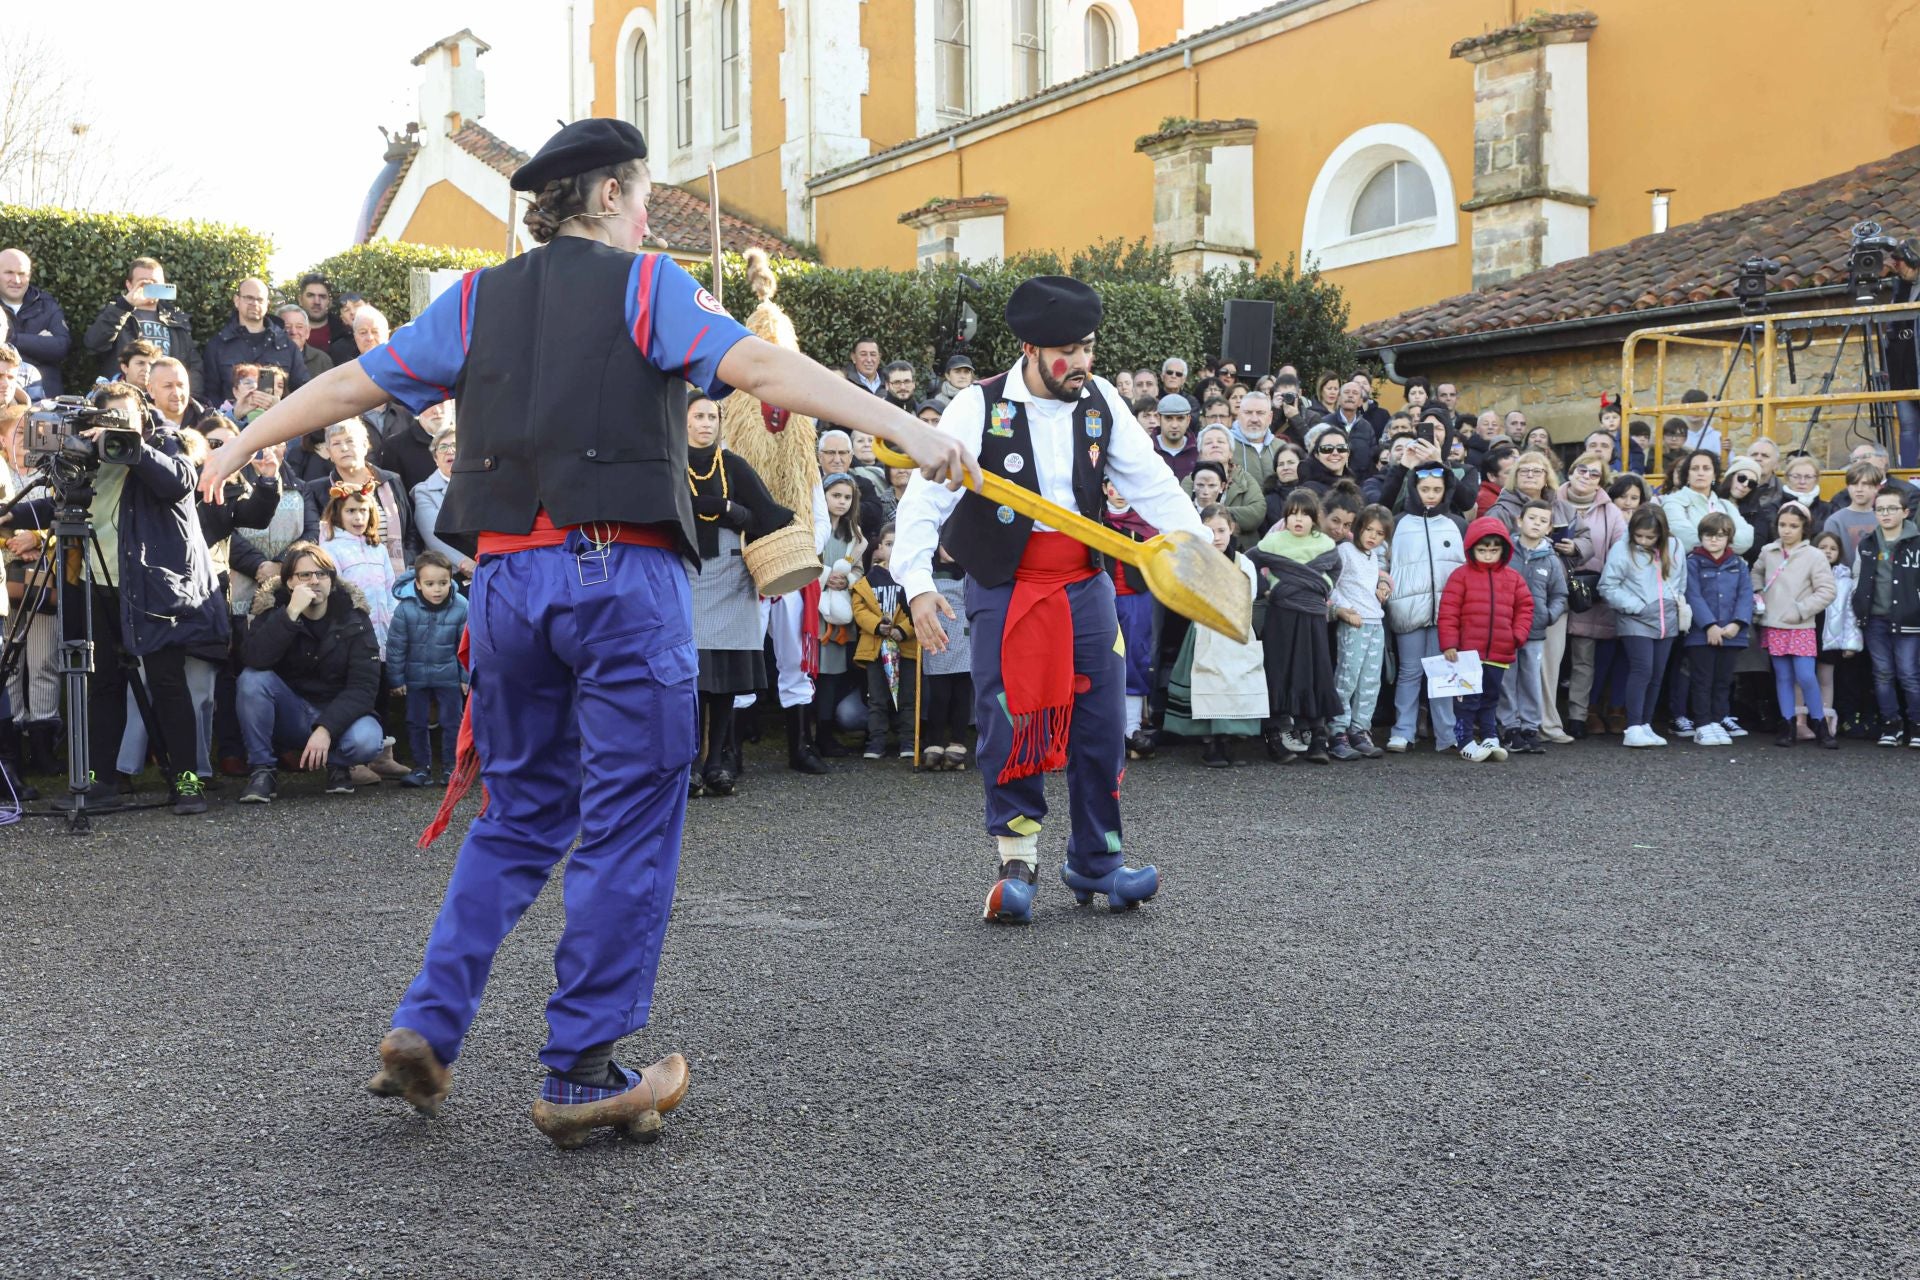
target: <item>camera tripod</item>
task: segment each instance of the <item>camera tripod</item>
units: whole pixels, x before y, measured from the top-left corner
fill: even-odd
[[[49,594],[53,594],[59,636],[57,670],[65,691],[69,799],[53,812],[34,813],[26,816],[65,817],[69,833],[90,831],[90,810],[102,809],[90,790],[90,682],[94,667],[93,609],[96,585],[112,588],[113,576],[92,523],[93,473],[50,458],[25,482],[23,495],[5,508],[10,514],[37,490],[43,489],[54,504],[51,538],[43,554],[37,582],[31,583],[10,623],[0,649],[0,689],[11,680],[23,661],[27,632],[41,614]],[[128,671],[128,684],[152,745],[169,777],[173,775],[165,743],[159,734],[149,695],[137,671]]]

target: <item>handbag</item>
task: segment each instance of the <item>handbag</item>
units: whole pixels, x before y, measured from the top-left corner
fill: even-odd
[[[1582,569],[1568,571],[1568,610],[1574,613],[1587,613],[1598,603],[1598,586],[1601,575],[1600,571]]]

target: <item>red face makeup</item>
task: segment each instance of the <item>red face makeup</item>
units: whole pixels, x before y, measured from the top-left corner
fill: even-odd
[[[1051,371],[1056,379],[1064,378],[1070,366],[1065,358],[1057,357],[1051,363]]]

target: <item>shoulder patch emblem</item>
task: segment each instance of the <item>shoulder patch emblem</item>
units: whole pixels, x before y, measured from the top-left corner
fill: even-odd
[[[713,314],[724,316],[728,315],[723,305],[708,291],[704,287],[696,289],[695,300],[697,306]]]

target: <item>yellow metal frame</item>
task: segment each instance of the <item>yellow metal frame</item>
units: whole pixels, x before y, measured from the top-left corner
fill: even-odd
[[[1813,341],[1794,347],[1795,361],[1831,359],[1843,336],[1841,330],[1864,319],[1917,312],[1920,303],[1907,302],[1826,310],[1744,316],[1635,330],[1623,342],[1621,365],[1622,432],[1635,417],[1652,419],[1655,429],[1650,467],[1655,475],[1665,474],[1660,422],[1669,416],[1698,416],[1708,412],[1731,427],[1758,425],[1760,435],[1784,444],[1778,432],[1781,412],[1820,407],[1828,409],[1920,399],[1920,390],[1869,391],[1864,389],[1780,395],[1776,382],[1785,358],[1780,348],[1782,336],[1812,334]],[[1730,390],[1738,377],[1737,358],[1751,366],[1747,381],[1755,393],[1685,404],[1667,402],[1666,369],[1669,349],[1673,347],[1719,349],[1721,383]],[[1635,403],[1637,371],[1646,345],[1652,345],[1653,403]],[[1844,336],[1848,347],[1861,340],[1856,334]],[[1751,329],[1753,338],[1743,343],[1741,335]],[[1833,329],[1831,337],[1818,336],[1821,329]]]

